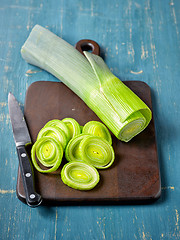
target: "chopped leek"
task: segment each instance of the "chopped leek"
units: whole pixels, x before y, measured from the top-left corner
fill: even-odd
[[[47,126],[45,127],[44,127],[40,130],[38,134],[37,139],[38,140],[44,136],[50,136],[57,139],[61,145],[62,145],[62,146],[64,150],[67,144],[67,139],[65,134],[64,131],[59,128],[55,126]]]
[[[107,141],[103,138],[97,136],[93,136],[91,135],[85,138],[81,141],[79,146],[81,157],[83,160],[85,162],[92,165],[97,168],[100,169],[104,169],[110,167],[114,161],[115,157],[114,151],[112,147],[109,143],[108,141]]]
[[[65,150],[65,156],[67,161],[78,161],[82,162],[84,160],[81,157],[79,146],[79,145],[82,140],[83,139],[88,136],[90,135],[85,134],[81,134],[79,135],[78,135],[71,139],[67,145],[66,149]]]
[[[64,131],[65,135],[66,135],[67,141],[69,141],[71,137],[71,134],[69,129],[66,124],[62,121],[57,119],[52,120],[48,121],[44,127],[44,128],[47,127],[51,126],[55,126],[59,128]]]
[[[90,121],[86,123],[83,128],[82,132],[87,134],[91,134],[97,136],[99,136],[105,139],[111,144],[112,144],[112,138],[110,133],[106,126],[102,123],[97,121]]]
[[[97,170],[92,166],[85,163],[79,162],[70,162],[66,164],[65,164],[62,169],[61,172],[61,178],[64,183],[65,184],[72,188],[82,190],[90,190],[96,186],[99,181],[99,174]]]
[[[84,52],[85,56],[84,56],[68,43],[48,30],[38,25],[36,25],[32,30],[21,50],[22,57],[29,63],[46,70],[58,78],[81,98],[97,115],[118,139],[127,142],[146,128],[150,121],[152,116],[151,111],[145,103],[137,96],[111,72],[101,57],[95,55],[88,52]]]
[[[68,118],[64,121],[71,124],[69,129],[65,123],[57,119],[47,122],[43,128],[39,131],[36,142],[32,145],[31,154],[32,162],[37,171],[44,173],[48,173],[56,171],[60,166],[64,152],[65,150],[65,159],[70,162],[64,165],[61,171],[61,178],[64,183],[65,184],[72,188],[82,190],[89,190],[95,187],[99,181],[100,178],[97,169],[104,169],[110,167],[114,161],[115,156],[114,151],[111,145],[112,141],[111,136],[108,130],[102,123],[95,121],[90,121],[83,126],[85,132],[78,135],[76,134],[82,126],[80,126],[75,119]],[[67,137],[71,135],[76,135],[67,141]]]
[[[39,172],[44,173],[48,173],[56,171],[59,167],[61,163],[63,155],[63,149],[61,145],[56,139],[48,136],[43,136],[33,144],[31,152],[31,156],[32,162],[34,166]],[[38,160],[43,166],[48,167],[48,169],[42,169],[39,165],[36,160],[36,156]]]
[[[69,129],[70,133],[70,138],[72,138],[80,134],[81,132],[81,127],[77,121],[75,119],[71,118],[65,118],[61,120],[66,124],[66,125]]]

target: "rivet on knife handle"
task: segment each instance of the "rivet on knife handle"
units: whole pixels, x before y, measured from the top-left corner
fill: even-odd
[[[18,154],[20,167],[23,184],[26,197],[26,201],[29,206],[32,207],[36,207],[40,205],[42,201],[42,199],[40,195],[35,191],[34,184],[34,176],[33,171],[28,155],[26,151],[25,146],[18,146],[17,148],[17,152]]]

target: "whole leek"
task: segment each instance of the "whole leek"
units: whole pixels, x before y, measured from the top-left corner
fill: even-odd
[[[51,73],[59,79],[82,99],[97,115],[118,139],[127,142],[146,128],[150,121],[152,116],[151,111],[143,101],[137,96],[111,72],[101,57],[92,54],[88,52],[84,52],[85,56],[80,53],[71,45],[48,30],[38,25],[36,25],[32,30],[21,50],[22,57],[29,63],[39,67]]]

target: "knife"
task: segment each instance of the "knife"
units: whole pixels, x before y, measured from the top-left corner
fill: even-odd
[[[31,144],[31,140],[27,125],[23,114],[17,101],[12,93],[9,93],[8,98],[8,104],[11,123],[15,142],[18,156],[19,160],[19,164],[21,172],[26,199],[27,204],[31,207],[36,207],[40,205],[42,201],[41,195],[39,194],[35,191],[34,182],[34,177],[33,168],[30,160],[26,150],[26,145]]]

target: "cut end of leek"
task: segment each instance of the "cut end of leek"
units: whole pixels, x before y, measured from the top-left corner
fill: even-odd
[[[141,132],[145,127],[146,121],[145,117],[140,113],[142,112],[136,112],[126,120],[123,125],[124,125],[119,133],[118,139],[119,139],[125,142],[129,142],[132,138]]]
[[[124,126],[119,134],[118,138],[123,141],[127,142],[131,140],[132,138],[138,134],[144,129],[145,121],[142,120],[144,119],[136,119],[138,120],[133,120],[133,121]]]

